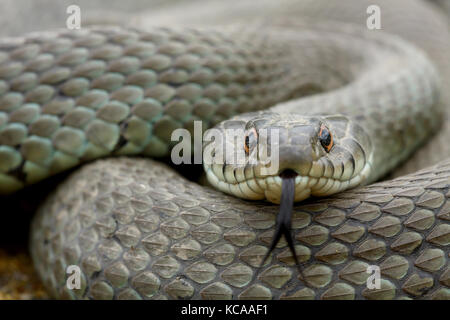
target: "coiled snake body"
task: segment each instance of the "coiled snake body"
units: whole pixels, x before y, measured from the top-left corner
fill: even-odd
[[[259,134],[264,127],[280,129],[280,165],[275,175],[261,176],[261,165],[217,164],[218,155],[212,155],[213,164],[205,164],[209,181],[221,190],[239,197],[279,202],[282,184],[281,172],[287,169],[296,172],[295,200],[327,195],[382,178],[435,133],[442,138],[448,127],[440,128],[449,104],[445,90],[449,72],[444,53],[449,51],[445,27],[439,26],[440,15],[427,6],[414,1],[415,11],[423,13],[429,38],[408,34],[421,49],[394,35],[367,31],[353,25],[328,21],[319,23],[304,19],[263,20],[249,27],[211,29],[173,28],[152,28],[145,31],[116,28],[94,28],[77,32],[67,30],[2,41],[0,49],[0,190],[8,193],[83,162],[111,155],[167,156],[175,143],[170,138],[175,128],[194,129],[194,121],[201,120],[205,128],[238,129]],[[132,158],[99,160],[75,172],[44,203],[33,222],[30,244],[33,259],[39,274],[52,296],[65,298],[128,299],[202,298],[207,299],[358,299],[423,298],[450,299],[450,270],[448,265],[450,225],[449,179],[450,165],[448,160],[405,176],[336,194],[333,198],[314,200],[294,206],[291,223],[300,270],[294,268],[294,258],[283,238],[256,276],[256,272],[268,250],[274,229],[278,206],[238,199],[188,181],[156,161]],[[81,267],[81,289],[69,289],[66,285],[68,265]],[[381,274],[380,288],[369,289],[366,284],[368,266],[379,266]],[[234,151],[248,144],[243,136],[226,144]],[[322,146],[319,137],[325,129],[332,135],[333,145]]]

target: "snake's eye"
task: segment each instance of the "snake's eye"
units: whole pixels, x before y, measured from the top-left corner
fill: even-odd
[[[329,130],[326,126],[322,124],[318,135],[319,136],[319,140],[322,146],[326,151],[326,152],[330,152],[330,151],[334,144],[333,143],[333,138]]]
[[[251,128],[247,133],[245,136],[244,145],[244,149],[247,155],[250,153],[251,146],[257,141],[258,134],[255,128]]]

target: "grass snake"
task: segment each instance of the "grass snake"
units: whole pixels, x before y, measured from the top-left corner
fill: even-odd
[[[417,298],[450,299],[450,270],[448,265],[450,224],[449,180],[450,166],[446,153],[448,94],[448,23],[435,9],[417,0],[382,6],[382,22],[391,32],[370,31],[345,19],[364,7],[365,2],[338,4],[332,0],[326,11],[323,2],[285,9],[293,18],[285,12],[273,12],[268,18],[261,14],[254,22],[221,27],[148,27],[140,29],[116,27],[97,27],[32,34],[0,41],[0,191],[7,194],[85,162],[114,155],[119,157],[94,161],[77,170],[48,197],[33,220],[30,244],[34,264],[45,286],[54,297],[106,299],[376,299]],[[198,119],[204,129],[214,127],[224,136],[226,152],[204,153],[206,175],[210,183],[222,192],[190,182],[159,162],[125,156],[166,157],[176,143],[170,137],[175,128],[185,128],[192,132]],[[224,159],[228,154],[249,153],[259,148],[276,149],[281,158],[276,172],[264,176],[263,155],[254,163],[235,165]],[[81,289],[67,289],[67,267],[72,264],[81,267]],[[379,266],[382,278],[378,290],[366,287],[369,265]],[[373,184],[410,158],[403,170],[409,174]],[[279,208],[261,200],[280,203],[289,209],[288,218],[278,213]],[[263,134],[277,128],[280,140],[265,140]],[[293,206],[291,201],[336,194],[325,199],[314,198]],[[412,153],[433,136],[432,142],[412,157]],[[237,130],[241,135],[228,137],[228,129]],[[273,241],[275,225],[283,232]],[[398,19],[402,11],[402,22],[389,20],[389,13]],[[325,16],[316,21],[307,16]],[[264,259],[273,245],[273,253]]]

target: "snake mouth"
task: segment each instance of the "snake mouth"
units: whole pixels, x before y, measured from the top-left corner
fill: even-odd
[[[371,157],[362,167],[349,178],[343,176],[323,175],[321,176],[304,174],[294,167],[288,169],[284,169],[280,172],[274,175],[264,176],[256,174],[254,170],[237,169],[232,171],[232,179],[227,179],[223,173],[225,171],[221,165],[204,165],[207,178],[211,185],[224,192],[243,199],[252,200],[265,200],[279,205],[281,201],[283,181],[287,178],[291,178],[295,184],[294,197],[294,202],[300,202],[312,196],[317,196],[319,197],[331,195],[344,190],[351,188],[367,181],[370,177],[372,170]]]
[[[289,169],[284,169],[279,175],[281,179],[290,179],[294,178],[298,176],[298,174],[295,170]]]

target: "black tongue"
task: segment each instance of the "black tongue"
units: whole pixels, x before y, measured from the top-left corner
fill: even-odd
[[[297,267],[299,267],[299,263],[296,254],[291,233],[291,229],[292,213],[294,201],[295,191],[295,175],[291,174],[281,175],[282,181],[282,191],[280,205],[280,210],[276,220],[275,233],[270,246],[269,250],[266,255],[262,262],[260,267],[264,264],[270,254],[274,249],[281,238],[284,235],[290,250],[294,258]]]

